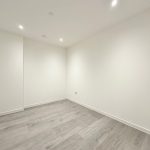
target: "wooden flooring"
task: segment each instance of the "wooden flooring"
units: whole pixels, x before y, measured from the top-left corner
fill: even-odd
[[[15,114],[7,115],[0,118],[0,150],[150,150],[150,136],[137,130],[127,126],[109,118],[88,109],[67,100],[56,102],[50,104],[25,110],[24,112],[20,112]]]

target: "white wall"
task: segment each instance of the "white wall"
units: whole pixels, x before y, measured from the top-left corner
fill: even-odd
[[[143,130],[148,129],[150,132],[150,11],[127,21],[121,24],[101,32],[94,36],[74,46],[68,50],[68,88],[67,97],[72,100],[82,104],[93,108],[99,111],[128,122],[135,125]],[[76,90],[79,94],[74,94]]]
[[[54,46],[49,45],[41,42],[28,39],[8,32],[0,31],[0,115],[18,111],[22,110],[26,107],[47,103],[57,100],[66,99],[66,50],[62,48]]]
[[[65,94],[66,86],[66,50],[62,48],[53,46],[47,44],[32,40],[24,38],[24,103],[25,107],[28,107],[40,104],[47,103],[57,100],[60,100],[66,98],[66,92]]]
[[[68,82],[67,95],[68,98],[77,102],[91,107],[99,111],[116,117],[140,127],[144,129],[150,130],[150,111],[149,107],[150,103],[150,18],[150,12],[146,12],[146,13],[125,22],[98,34],[74,46],[68,50],[68,65],[67,84]],[[65,92],[66,70],[66,51],[64,49],[28,39],[24,38],[24,48],[23,45],[23,37],[2,31],[0,31],[0,114],[20,110],[24,107],[45,103],[66,98]],[[23,47],[24,49],[24,83],[23,80]],[[23,82],[24,84],[24,105],[23,102]],[[74,94],[77,90],[78,94]]]
[[[22,37],[9,33],[2,31],[0,31],[0,114],[5,114],[10,112],[17,111],[23,109],[23,41]]]

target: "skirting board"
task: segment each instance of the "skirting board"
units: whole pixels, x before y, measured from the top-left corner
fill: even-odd
[[[3,116],[11,114],[16,113],[23,111],[24,111],[24,108],[20,108],[20,109],[13,110],[6,112],[2,112],[0,113],[0,117]]]
[[[28,106],[24,106],[24,109],[27,109],[40,106],[53,103],[56,102],[64,100],[66,100],[65,97],[64,99],[56,100],[54,100],[47,102],[40,103],[32,104]]]
[[[68,99],[69,100],[80,105],[89,109],[97,112],[103,115],[113,119],[122,123],[126,125],[136,129],[140,131],[150,135],[150,130],[146,129],[145,128],[138,125],[134,124],[130,122],[119,118],[109,114],[105,112],[102,112],[92,106],[91,106],[81,103]]]
[[[25,110],[26,109],[35,107],[44,105],[56,102],[64,100],[65,100],[67,99],[62,99],[60,100],[54,100],[50,102],[40,103],[35,104],[28,106],[26,106],[26,107],[15,110],[7,111],[9,112],[4,112],[0,113],[0,117],[3,116],[12,114],[20,112]]]

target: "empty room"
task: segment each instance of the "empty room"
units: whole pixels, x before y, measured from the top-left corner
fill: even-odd
[[[150,0],[0,0],[0,150],[150,150]]]

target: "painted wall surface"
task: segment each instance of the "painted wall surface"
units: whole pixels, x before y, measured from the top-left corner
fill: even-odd
[[[66,88],[66,50],[62,48],[53,46],[40,42],[24,38],[24,103],[25,107],[28,107],[40,104],[52,102],[52,101],[64,99],[66,96],[65,92]]]
[[[7,32],[1,31],[0,32],[0,114],[5,114],[23,109],[23,41],[22,37]]]
[[[71,100],[91,107],[101,112],[105,112],[105,113],[138,126],[144,129],[150,130],[150,10],[138,16],[128,20],[123,23],[108,29],[102,32],[98,33],[92,37],[75,45],[68,50],[68,76],[67,97]]]
[[[150,18],[150,10],[121,24],[105,30],[86,40],[81,42],[74,46],[68,49],[68,57],[66,58],[66,51],[65,49],[25,38],[24,39],[20,36],[2,31],[0,31],[0,114],[3,114],[20,110],[24,108],[66,98],[66,78],[67,80],[67,98],[74,101],[93,108],[99,111],[123,120],[147,130],[150,130],[150,111],[149,107],[150,103]],[[66,65],[66,60],[67,58],[67,68]]]

